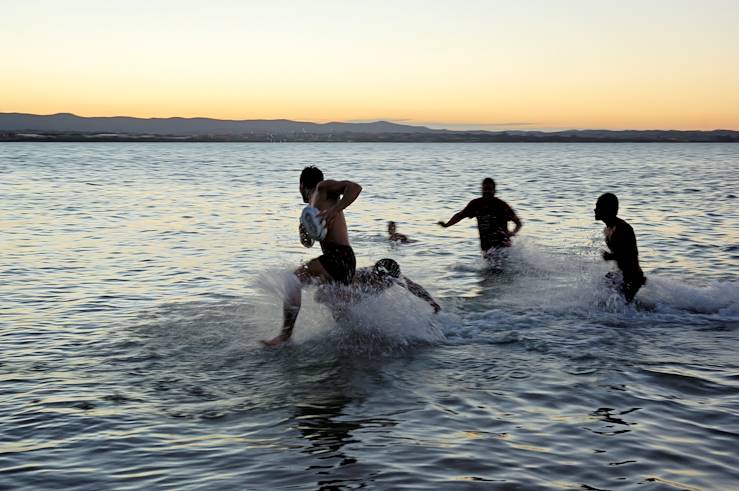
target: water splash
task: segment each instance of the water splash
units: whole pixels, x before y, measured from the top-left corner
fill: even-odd
[[[445,339],[440,318],[434,315],[427,304],[417,299],[405,290],[396,286],[376,295],[362,294],[342,288],[332,290],[311,285],[303,288],[301,309],[294,333],[294,343],[322,341],[341,351],[370,353],[389,350],[406,349],[416,345],[439,343]],[[261,318],[264,322],[275,326],[274,334],[281,322],[281,303],[284,298],[287,284],[294,281],[294,275],[284,270],[272,270],[259,276],[255,286],[261,293],[259,302]],[[347,301],[347,295],[352,299]]]

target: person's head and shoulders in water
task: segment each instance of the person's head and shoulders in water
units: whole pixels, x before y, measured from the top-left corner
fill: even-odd
[[[393,221],[388,221],[388,239],[391,243],[396,244],[406,244],[414,241],[410,239],[407,235],[397,232],[397,224]]]
[[[428,303],[436,314],[440,311],[441,307],[425,288],[413,281],[402,273],[399,265],[394,259],[384,258],[375,263],[374,265],[357,269],[351,288],[351,292],[348,296],[344,290],[337,293],[335,289],[321,288],[317,293],[316,298],[318,302],[328,304],[336,318],[344,314],[349,304],[358,302],[367,297],[381,294],[395,285],[405,289],[418,298]]]
[[[300,310],[303,285],[311,283],[352,285],[356,266],[355,256],[349,241],[348,232],[343,210],[353,203],[359,195],[362,189],[360,185],[351,181],[326,180],[321,170],[312,165],[303,169],[300,176],[299,191],[303,201],[318,210],[318,218],[325,228],[325,235],[320,240],[322,255],[309,261],[297,269],[287,282],[286,291],[283,307],[283,326],[279,335],[269,341],[263,341],[264,345],[272,347],[278,346],[289,340]],[[313,243],[307,235],[305,228],[302,224],[299,228],[301,243],[309,248]]]
[[[647,281],[639,264],[637,241],[632,226],[624,220],[618,217],[619,203],[617,196],[612,193],[604,193],[597,200],[594,211],[595,219],[601,221],[605,224],[604,233],[605,242],[608,250],[602,251],[602,258],[607,261],[615,261],[622,274],[623,281],[619,288],[627,302],[631,302],[638,291]]]
[[[492,178],[488,177],[482,180],[481,189],[481,196],[470,201],[465,208],[454,215],[447,222],[439,221],[439,225],[445,228],[452,226],[466,218],[477,218],[481,249],[485,254],[496,249],[511,247],[511,238],[518,234],[522,226],[522,222],[509,204],[496,196],[496,183]],[[509,222],[514,222],[514,230],[509,229]]]

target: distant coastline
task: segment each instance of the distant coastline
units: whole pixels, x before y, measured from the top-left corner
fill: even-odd
[[[694,142],[723,143],[739,143],[739,131],[729,130],[695,131],[671,130],[572,130],[551,132],[511,130],[505,131],[458,131],[399,124],[385,121],[366,123],[346,123],[342,122],[316,123],[285,120],[223,120],[207,118],[144,118],[122,117],[82,117],[67,113],[44,115],[17,113],[0,113],[0,142],[264,142],[370,142],[455,143],[516,142],[652,143],[659,142],[679,143]]]

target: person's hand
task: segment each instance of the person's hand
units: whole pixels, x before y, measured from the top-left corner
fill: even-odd
[[[611,252],[604,250],[602,252],[602,258],[605,260],[614,260],[616,255]]]
[[[445,228],[446,228],[446,223],[443,221],[438,221],[437,224],[442,227]]]
[[[305,247],[308,248],[312,247],[314,245],[314,241],[307,233],[302,223],[300,223],[299,228],[299,235],[301,244]]]
[[[337,206],[333,206],[319,212],[319,216],[324,222],[327,227],[329,226],[340,212],[341,211]]]
[[[436,314],[441,310],[441,306],[437,303],[435,301],[431,303],[431,305],[434,311],[434,314]]]

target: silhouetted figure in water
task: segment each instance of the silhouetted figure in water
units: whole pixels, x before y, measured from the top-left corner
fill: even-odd
[[[482,197],[471,200],[464,209],[451,217],[448,222],[438,221],[439,225],[445,228],[452,226],[465,218],[477,218],[481,249],[486,256],[499,249],[511,246],[511,237],[517,234],[522,227],[522,223],[511,207],[505,202],[495,196],[496,188],[495,181],[489,177],[482,180]],[[514,231],[509,231],[507,222],[513,222],[515,226]]]
[[[395,243],[404,244],[412,241],[405,235],[397,232],[397,227],[395,221],[388,221],[388,227],[389,241]]]
[[[611,193],[605,193],[598,198],[594,211],[596,220],[602,220],[606,226],[604,230],[605,241],[609,251],[603,251],[602,256],[605,261],[615,261],[623,276],[623,281],[619,287],[627,303],[632,301],[637,292],[647,281],[639,265],[637,243],[633,228],[625,221],[617,216],[619,204],[617,196]],[[610,279],[614,279],[614,274],[610,273],[606,276]]]

